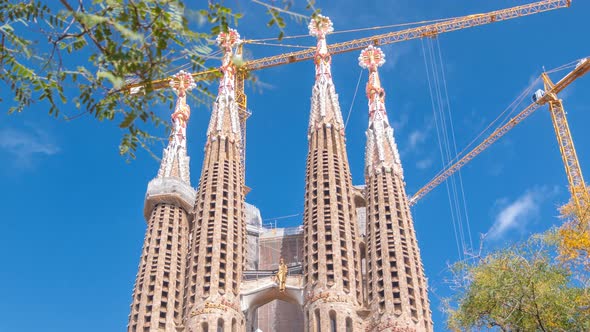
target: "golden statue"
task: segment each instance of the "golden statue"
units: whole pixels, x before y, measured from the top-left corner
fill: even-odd
[[[286,280],[288,272],[288,268],[286,264],[284,262],[283,258],[280,258],[279,268],[275,277],[277,282],[279,286],[279,291],[284,292],[286,289]]]

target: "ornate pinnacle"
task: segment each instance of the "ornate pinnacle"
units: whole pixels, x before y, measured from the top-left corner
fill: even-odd
[[[370,45],[362,51],[358,59],[359,61],[359,65],[363,68],[367,68],[371,71],[376,71],[378,66],[379,67],[385,63],[385,55],[381,49]]]
[[[216,42],[223,52],[222,65],[220,69],[224,74],[224,76],[220,82],[220,89],[224,86],[233,91],[235,68],[232,64],[232,51],[234,47],[242,43],[239,33],[233,29],[228,29],[228,32],[222,32],[217,36]]]
[[[182,136],[184,139],[184,133],[179,131],[176,127],[176,123],[182,128],[186,128],[186,124],[190,116],[190,107],[186,103],[186,91],[189,91],[196,87],[194,80],[191,74],[181,70],[171,78],[169,85],[179,97],[172,117],[174,124],[174,130],[176,134]]]
[[[379,171],[383,166],[386,171],[393,169],[394,173],[400,174],[403,179],[403,170],[401,166],[398,149],[393,136],[393,130],[390,125],[387,117],[384,102],[385,94],[384,90],[381,86],[377,69],[385,63],[385,55],[381,49],[371,45],[364,49],[358,58],[360,67],[369,69],[369,78],[366,87],[366,91],[368,99],[369,117],[369,127],[367,131],[367,142],[365,158],[366,171],[366,175]]]
[[[220,79],[219,95],[228,94],[233,94],[235,82],[235,67],[232,62],[232,51],[236,45],[238,45],[242,42],[239,33],[235,30],[230,28],[227,32],[221,32],[217,37],[216,41],[223,53],[222,64],[220,68],[223,74],[221,81]]]
[[[222,32],[217,36],[216,42],[223,52],[223,65],[226,67],[231,59],[231,52],[235,46],[239,45],[243,41],[241,41],[239,33],[235,30],[230,28],[227,32]]]
[[[172,89],[178,96],[173,114],[171,115],[172,121],[172,129],[170,134],[168,147],[164,151],[159,172],[157,177],[168,177],[173,176],[178,177],[190,185],[190,178],[188,164],[188,158],[186,152],[186,129],[187,123],[190,117],[190,108],[186,102],[186,92],[191,90],[196,87],[194,80],[191,74],[182,70],[170,78],[169,84]]]
[[[230,50],[235,46],[241,42],[240,36],[238,32],[234,29],[229,28],[227,32],[221,32],[218,36],[216,40],[217,44],[223,49]]]
[[[213,109],[209,126],[207,133],[211,140],[218,139],[215,137],[211,137],[212,134],[221,134],[222,139],[231,134],[232,139],[239,139],[240,135],[238,107],[235,98],[236,73],[237,69],[232,59],[234,53],[235,47],[242,43],[239,33],[233,29],[228,29],[228,32],[221,32],[217,37],[216,41],[223,53],[222,63],[219,69],[223,75],[220,79],[218,93]]]
[[[329,56],[326,43],[326,35],[334,31],[333,24],[329,18],[321,15],[318,15],[310,21],[308,26],[310,35],[314,36],[318,38],[316,53],[316,65],[318,61],[318,56],[326,58]]]
[[[315,57],[316,79],[324,80],[331,77],[331,72],[330,65],[331,59],[326,42],[326,35],[334,31],[333,24],[329,18],[321,15],[318,15],[310,21],[308,26],[310,35],[317,37],[317,44]]]
[[[329,18],[325,16],[321,15],[317,15],[316,17],[311,20],[308,26],[309,31],[310,35],[320,38],[324,37],[328,34],[334,31],[333,24]]]
[[[170,82],[170,86],[176,94],[180,96],[184,96],[186,91],[189,91],[196,87],[196,84],[191,74],[182,70],[171,77]]]
[[[383,89],[381,86],[377,68],[385,63],[385,55],[381,49],[371,45],[364,49],[361,53],[358,59],[359,61],[359,65],[363,68],[368,68],[370,72],[366,88],[366,91],[369,102],[369,108],[370,116],[372,117],[376,110],[385,112],[384,102],[383,101],[385,94]]]

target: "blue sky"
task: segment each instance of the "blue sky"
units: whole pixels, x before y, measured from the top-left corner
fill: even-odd
[[[50,117],[44,108],[34,105],[21,114],[0,114],[0,173],[2,212],[0,239],[0,331],[124,331],[144,233],[143,202],[147,182],[157,174],[158,162],[143,152],[129,165],[118,153],[117,146],[122,133],[115,123],[100,123],[87,116],[70,122]],[[590,47],[585,36],[590,3],[578,0],[570,8],[441,35],[433,45],[440,50],[457,148],[461,150],[494,119],[542,72],[542,67],[553,68],[590,54]],[[567,183],[548,111],[542,108],[461,170],[466,204],[463,213],[464,228],[467,211],[473,243],[477,246],[479,234],[487,233],[486,248],[497,248],[558,223],[556,207],[568,199]],[[303,211],[304,177],[307,148],[306,134],[314,69],[311,61],[258,71],[261,86],[247,90],[250,110],[253,114],[248,123],[247,164],[247,184],[253,189],[246,200],[259,207],[265,222],[273,222],[273,217],[296,214]],[[382,83],[387,93],[386,106],[402,156],[408,193],[413,194],[441,169],[441,158],[423,53],[429,43],[416,40],[383,47],[388,63],[380,69]],[[465,15],[521,4],[517,1],[364,1],[317,1],[324,14],[331,17],[336,31]],[[443,183],[412,209],[425,270],[431,287],[430,299],[437,332],[445,329],[439,299],[449,295],[447,263],[459,259],[446,187]],[[354,102],[355,88],[361,70],[357,63],[358,51],[333,57],[332,71],[344,117],[352,109],[346,133],[353,183],[362,185],[366,120],[365,70]],[[590,77],[577,80],[562,95],[583,171],[590,177],[590,135],[586,129],[590,119]],[[210,110],[205,107],[194,108],[188,130],[193,185],[198,183],[206,127]],[[237,28],[245,39],[273,37],[277,32],[264,27],[268,19],[259,5],[246,1],[228,3],[247,14]],[[251,45],[247,48],[251,58],[281,53],[291,49]],[[368,32],[330,35],[327,42],[342,41],[372,34]],[[289,21],[285,35],[306,34],[306,26]],[[300,217],[277,220],[279,226],[299,225]],[[283,42],[313,46],[312,37]],[[162,106],[155,111],[166,118],[171,111]],[[7,98],[7,87],[0,85],[2,97]],[[557,80],[567,72],[561,72],[552,77]]]

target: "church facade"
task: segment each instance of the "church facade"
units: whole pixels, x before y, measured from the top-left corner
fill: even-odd
[[[381,49],[369,47],[361,52],[358,63],[370,72],[366,87],[369,122],[365,155],[365,186],[353,186],[347,156],[342,115],[332,77],[326,37],[333,30],[331,20],[321,16],[309,24],[310,34],[316,37],[315,72],[308,131],[308,151],[306,167],[303,225],[293,228],[264,228],[257,208],[244,202],[247,192],[244,177],[242,135],[235,92],[236,68],[230,59],[241,38],[235,30],[221,33],[217,41],[223,52],[219,93],[214,103],[207,134],[203,163],[197,189],[191,185],[185,133],[191,110],[186,102],[186,92],[195,87],[192,76],[184,71],[175,75],[169,83],[178,97],[172,119],[172,132],[157,175],[148,185],[144,211],[147,227],[132,299],[128,332],[186,332],[301,331],[325,332],[340,331],[433,331],[425,277],[405,189],[404,175],[397,147],[385,108],[385,92],[381,86],[378,71],[385,59]]]

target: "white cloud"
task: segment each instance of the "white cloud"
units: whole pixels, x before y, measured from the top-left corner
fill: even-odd
[[[427,149],[423,149],[427,140],[430,136],[430,134],[434,127],[434,123],[432,119],[425,119],[426,122],[424,126],[418,129],[412,130],[407,136],[407,138],[402,137],[402,142],[400,152],[402,159],[405,159],[407,156],[412,155],[419,157],[423,159],[432,159],[431,157],[427,158],[425,156],[429,150]]]
[[[433,163],[433,159],[431,158],[428,158],[420,160],[416,163],[416,168],[422,170],[427,169],[431,167]]]
[[[502,174],[505,168],[505,164],[500,160],[498,159],[493,161],[488,165],[489,169],[489,173],[493,176],[498,176]]]
[[[397,66],[401,58],[406,56],[412,53],[412,45],[408,43],[404,43],[402,44],[394,44],[384,45],[380,47],[385,54],[385,60],[386,58],[385,64],[381,67],[380,72],[388,72],[394,70]]]
[[[403,146],[401,153],[402,157],[410,153],[415,155],[419,155],[423,153],[422,149],[420,149],[426,141],[434,127],[434,120],[431,118],[426,118],[424,126],[418,129],[411,131],[407,137],[407,142]]]
[[[408,123],[409,118],[407,113],[401,113],[400,117],[399,115],[399,120],[394,120],[391,125],[392,125],[393,128],[395,133],[397,133],[405,128]]]
[[[529,223],[538,217],[540,205],[547,197],[555,194],[557,188],[550,189],[546,187],[536,187],[526,192],[515,200],[509,203],[505,198],[497,201],[503,207],[496,215],[494,223],[487,234],[490,239],[496,240],[504,236],[510,231],[515,231],[520,233],[524,232]]]
[[[33,161],[36,156],[52,156],[60,151],[59,147],[54,144],[52,139],[46,133],[39,129],[26,130],[10,128],[0,128],[0,149],[6,151],[14,157],[13,162],[20,166],[32,166]]]
[[[427,135],[426,131],[415,130],[410,133],[408,140],[408,144],[407,148],[410,150],[414,150],[417,146],[424,142],[427,136]]]

